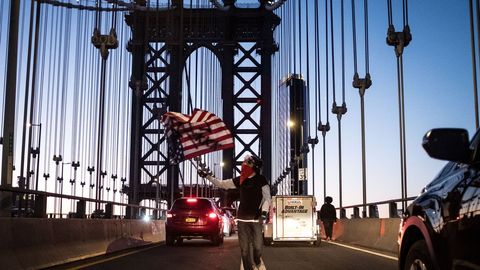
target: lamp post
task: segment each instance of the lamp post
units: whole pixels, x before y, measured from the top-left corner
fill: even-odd
[[[159,210],[160,206],[159,199],[159,192],[160,184],[158,180],[158,176],[154,176],[150,181],[150,184],[151,186],[156,188],[155,203],[156,210],[155,211],[155,218],[158,219],[159,215]]]

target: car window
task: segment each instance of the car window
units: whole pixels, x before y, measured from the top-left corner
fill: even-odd
[[[179,210],[212,210],[213,208],[212,204],[210,201],[203,199],[180,199],[175,201],[172,207],[172,211]]]

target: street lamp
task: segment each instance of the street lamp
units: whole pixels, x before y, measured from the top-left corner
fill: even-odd
[[[292,120],[288,120],[287,124],[289,128],[290,127],[291,128],[295,126],[295,122]]]
[[[156,195],[155,199],[156,205],[156,210],[155,218],[158,219],[159,215],[160,202],[159,201],[159,194],[160,184],[158,180],[158,176],[156,176],[152,178],[149,183],[151,186],[156,188]]]

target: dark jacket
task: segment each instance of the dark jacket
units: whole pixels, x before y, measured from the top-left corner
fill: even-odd
[[[335,207],[332,204],[326,203],[322,205],[320,212],[320,219],[323,221],[335,221],[337,220]]]
[[[240,181],[239,176],[232,181],[240,192],[240,202],[237,215],[237,218],[242,219],[258,219],[261,213],[261,205],[263,197],[262,192],[262,187],[269,184],[266,179],[263,175],[256,175],[254,177],[248,178],[240,185]]]

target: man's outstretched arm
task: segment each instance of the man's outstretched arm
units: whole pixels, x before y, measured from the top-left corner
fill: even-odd
[[[221,180],[216,178],[211,175],[207,175],[205,178],[213,184],[218,187],[224,189],[235,189],[236,187],[232,179]]]

